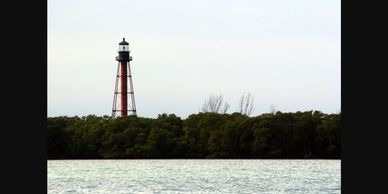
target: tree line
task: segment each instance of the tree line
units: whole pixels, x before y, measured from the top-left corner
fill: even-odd
[[[216,158],[227,159],[340,159],[341,153],[341,113],[335,114],[326,114],[319,111],[311,111],[288,113],[278,111],[251,117],[238,112],[230,113],[202,112],[190,115],[186,119],[182,119],[174,114],[161,114],[156,118],[147,118],[136,116],[129,116],[112,119],[111,117],[90,115],[81,117],[76,116],[72,117],[63,116],[47,118],[48,139],[47,143],[48,159],[184,159],[212,159]]]

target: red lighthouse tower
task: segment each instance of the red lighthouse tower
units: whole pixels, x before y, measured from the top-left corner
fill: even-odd
[[[117,72],[115,86],[113,103],[112,110],[112,118],[116,118],[116,112],[120,112],[120,116],[127,116],[129,110],[132,115],[136,115],[136,110],[134,94],[132,78],[130,66],[129,62],[133,58],[128,54],[130,53],[129,48],[129,43],[125,41],[125,38],[123,38],[123,41],[119,43],[118,57],[117,55],[116,60],[118,63]],[[117,98],[118,94],[120,97],[120,109],[117,109]],[[131,104],[128,109],[128,93],[131,100]],[[129,89],[127,82],[129,79]]]

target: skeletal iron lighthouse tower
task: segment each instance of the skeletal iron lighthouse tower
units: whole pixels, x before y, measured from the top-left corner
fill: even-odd
[[[120,54],[116,57],[116,61],[118,61],[117,73],[116,77],[114,95],[112,110],[112,118],[116,118],[117,114],[116,112],[120,112],[120,116],[127,116],[129,110],[132,115],[136,115],[136,110],[134,94],[132,78],[130,66],[129,62],[133,58],[128,54],[130,53],[129,48],[129,43],[125,41],[125,38],[123,38],[123,41],[119,43],[119,48],[118,53]],[[120,97],[120,109],[117,109],[117,98],[118,94]],[[128,109],[128,93],[131,100],[131,104]],[[129,89],[127,82],[129,78]]]

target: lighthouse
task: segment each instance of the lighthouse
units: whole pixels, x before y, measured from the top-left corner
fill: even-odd
[[[112,108],[112,118],[116,118],[118,116],[128,116],[128,112],[132,115],[136,115],[136,109],[134,93],[132,77],[130,65],[130,61],[132,61],[132,57],[130,56],[129,43],[125,41],[124,37],[123,40],[119,43],[118,56],[116,56],[116,61],[118,61],[117,71],[114,92],[114,96]],[[128,107],[128,96],[130,99],[131,104]],[[119,110],[117,105],[118,103],[118,95],[119,97]],[[127,84],[129,79],[129,85]]]

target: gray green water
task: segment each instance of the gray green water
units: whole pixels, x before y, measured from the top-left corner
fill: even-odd
[[[48,160],[48,193],[112,193],[116,194],[133,193],[253,193],[288,193],[293,194],[304,193],[340,193],[341,185],[341,160],[336,160]]]

